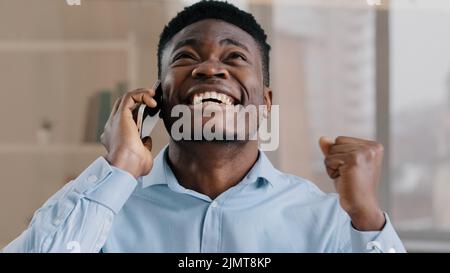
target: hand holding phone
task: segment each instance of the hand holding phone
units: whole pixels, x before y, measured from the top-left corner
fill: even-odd
[[[155,91],[155,95],[153,98],[157,101],[157,106],[153,108],[146,106],[148,105],[142,104],[137,108],[137,116],[136,121],[141,140],[142,139],[150,135],[157,122],[159,119],[159,114],[162,101],[162,91],[160,81],[159,83],[159,79],[155,84],[153,88]]]
[[[142,139],[141,134],[147,127],[141,125],[147,125],[144,122],[148,116],[152,118],[159,118],[158,114],[155,115],[148,110],[159,112],[160,103],[156,102],[156,89],[146,89],[142,88],[128,92],[116,101],[101,137],[101,142],[105,147],[107,151],[105,158],[111,165],[128,172],[136,178],[146,175],[149,173],[153,165],[153,157],[151,151],[151,138],[149,137]],[[139,109],[141,105],[146,105],[148,109],[143,108],[140,125],[137,124],[137,118]],[[155,88],[160,89],[158,81]],[[158,97],[162,93],[158,90]]]

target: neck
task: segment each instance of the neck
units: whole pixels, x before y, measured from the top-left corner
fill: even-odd
[[[256,161],[258,156],[258,146],[257,141],[237,142],[220,143],[218,142],[206,142],[184,141],[176,142],[171,140],[169,145],[168,156],[169,164],[177,179],[182,186],[188,189],[194,190],[208,196],[212,199],[214,199],[223,192],[239,183],[250,170]]]

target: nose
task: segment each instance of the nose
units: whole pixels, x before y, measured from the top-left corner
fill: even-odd
[[[224,79],[228,79],[229,78],[229,74],[228,70],[217,62],[216,62],[212,60],[208,60],[208,61],[203,62],[196,67],[192,72],[192,77],[195,79],[202,79],[216,77]]]

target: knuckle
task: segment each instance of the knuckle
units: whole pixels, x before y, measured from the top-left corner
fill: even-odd
[[[365,152],[366,158],[371,160],[379,157],[383,155],[384,151],[384,148],[382,144],[377,142],[373,142],[372,145],[369,146],[365,148]]]
[[[372,148],[368,148],[366,151],[366,158],[371,159],[375,158],[377,154],[376,150],[375,149],[371,147]]]
[[[374,146],[368,146],[363,149],[364,158],[367,160],[372,160],[377,157],[378,153],[377,148]]]
[[[384,153],[384,147],[381,143],[375,142],[374,148],[376,152],[376,153],[380,155]]]
[[[134,91],[129,91],[122,96],[122,100],[126,101],[127,100],[131,98],[132,96],[132,92]]]
[[[143,89],[142,88],[138,88],[138,89],[131,90],[124,94],[126,95],[124,96],[131,97],[136,94],[142,92]]]

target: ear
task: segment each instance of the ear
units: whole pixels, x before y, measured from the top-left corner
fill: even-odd
[[[272,100],[272,91],[269,87],[265,86],[264,87],[264,92],[263,96],[264,100],[264,104],[266,105],[266,108],[269,114],[271,112]]]

